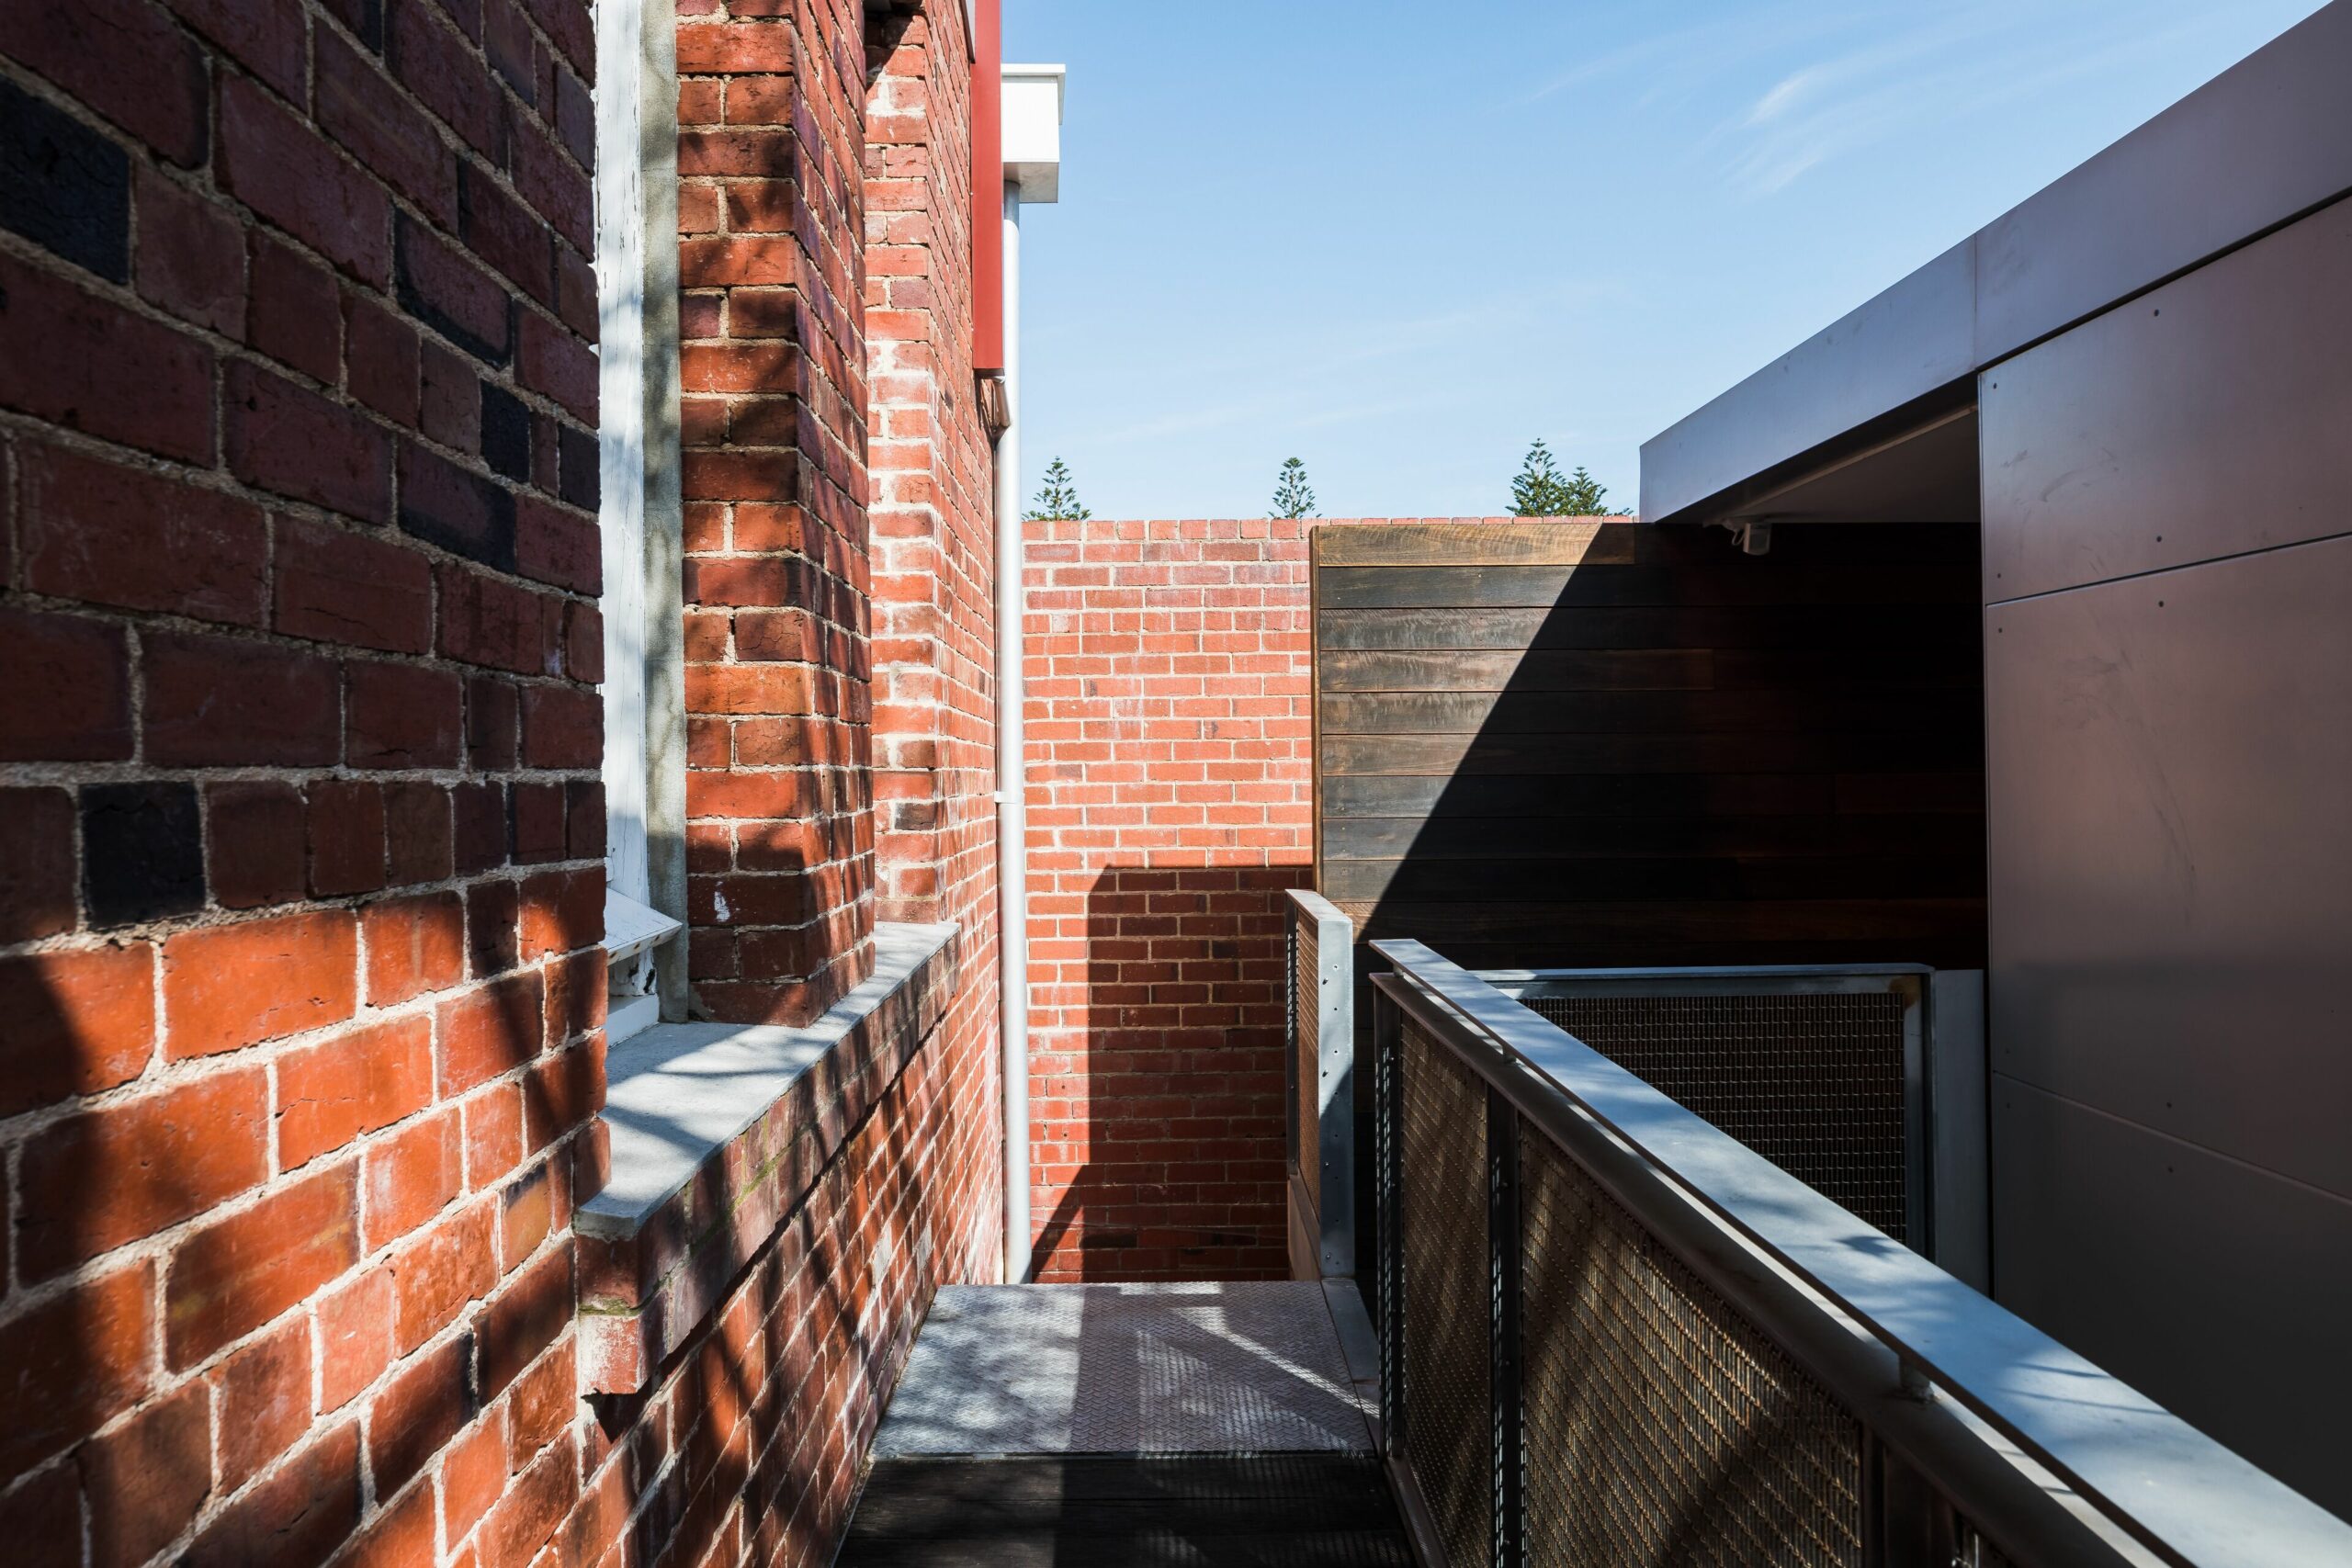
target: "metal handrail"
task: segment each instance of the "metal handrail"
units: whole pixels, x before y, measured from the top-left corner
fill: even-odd
[[[2003,1548],[2022,1562],[2139,1561],[2133,1543],[2182,1568],[2245,1564],[2352,1564],[2352,1527],[1685,1110],[1553,1024],[1416,941],[1385,941],[1372,947],[1397,974],[1375,978],[1381,995],[1412,1015],[1692,1267],[1774,1335],[1883,1441],[1902,1454]]]

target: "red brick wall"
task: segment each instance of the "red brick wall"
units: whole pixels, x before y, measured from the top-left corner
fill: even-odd
[[[992,911],[987,841],[927,853],[944,870],[923,898],[876,895],[871,761],[877,747],[900,770],[932,755],[943,819],[969,824],[989,786],[986,714],[975,694],[951,696],[934,713],[867,712],[869,669],[894,705],[916,684],[922,659],[951,662],[984,658],[990,637],[987,581],[937,590],[948,612],[914,647],[868,646],[866,604],[911,601],[933,558],[892,553],[911,534],[947,556],[987,536],[986,445],[969,400],[967,254],[909,231],[937,191],[896,192],[889,162],[910,144],[963,147],[969,80],[957,0],[866,24],[856,7],[749,1],[681,18],[680,43],[688,397],[690,838],[696,1000],[712,1016],[796,1019],[816,1011],[865,971],[875,919],[960,920],[956,982],[944,1017],[895,1080],[854,1087],[868,1112],[703,1325],[639,1396],[594,1399],[596,1453],[563,1540],[567,1561],[594,1562],[617,1540],[636,1541],[635,1562],[830,1562],[871,1435],[937,1285],[991,1275],[1000,1251]],[[928,453],[918,464],[884,449],[871,466],[889,475],[963,466],[960,482],[905,506],[891,477],[868,497],[869,429]],[[918,361],[935,381],[920,402],[936,429],[894,423],[883,368]],[[918,303],[874,286],[912,246],[936,289]],[[856,228],[869,189],[892,216]]]
[[[679,30],[684,425],[691,973],[698,1013],[725,1021],[806,1023],[870,972],[874,864],[868,637],[867,459],[863,165],[865,84],[862,14],[856,0],[684,0]]]
[[[571,1203],[602,1079],[600,669],[587,6],[575,0],[388,6],[339,0],[15,0],[0,9],[0,1137],[11,1215],[0,1317],[0,1533],[15,1563],[91,1561],[308,1564],[364,1536],[380,1561],[526,1561],[552,1523],[542,1502],[576,1485],[584,1438],[573,1399]]]
[[[995,1056],[999,1043],[995,780],[993,461],[974,391],[971,207],[972,67],[961,5],[940,4],[871,34],[865,192],[872,497],[874,743],[878,919],[959,924],[960,978],[941,1032],[960,1080],[951,1100],[972,1145],[945,1168],[973,1188],[974,1220],[990,1238],[964,1278],[993,1278],[1001,1254],[1001,1110]]]
[[[859,1086],[866,1113],[705,1325],[637,1398],[580,1400],[573,1202],[602,1182],[603,990],[594,275],[589,270],[592,29],[579,0],[18,0],[0,9],[0,1526],[14,1562],[447,1565],[827,1560],[872,1426],[935,1283],[990,1268],[997,1207],[984,844],[943,852],[939,914],[966,921],[966,975],[947,1020],[893,1080]],[[686,4],[681,29],[694,773],[697,998],[723,1016],[805,1016],[865,973],[874,899],[867,768],[864,19],[856,6]],[[937,792],[967,830],[988,761],[968,694],[931,723],[965,749]],[[977,438],[956,369],[942,374],[940,449],[968,472]],[[986,581],[955,591],[980,616],[943,639],[944,660],[986,651]],[[964,550],[986,513],[957,499],[936,525]],[[952,118],[967,93],[956,39],[935,99]]]
[[[867,147],[867,326],[872,378],[875,740],[880,918],[889,919],[968,919],[993,902],[993,534],[990,448],[973,398],[968,67],[959,13],[933,26],[918,14],[897,39],[880,41]]]
[[[1040,1280],[1279,1277],[1284,1269],[1282,1150],[1283,1057],[1282,890],[1311,883],[1310,649],[1306,522],[1258,521],[1058,522],[1028,524],[1028,741],[1035,1259]]]

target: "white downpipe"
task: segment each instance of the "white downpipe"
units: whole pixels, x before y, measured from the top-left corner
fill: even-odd
[[[1031,1240],[1028,1027],[1029,1015],[1023,720],[1025,695],[1023,554],[1021,518],[1019,249],[1021,187],[1008,180],[1003,198],[1002,313],[1004,375],[1009,423],[996,444],[994,505],[996,519],[996,641],[1001,1032],[1002,1057],[1004,1279],[1009,1284],[1028,1282]]]

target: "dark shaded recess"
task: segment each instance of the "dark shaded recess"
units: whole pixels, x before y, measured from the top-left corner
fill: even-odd
[[[201,909],[206,899],[198,795],[193,784],[185,781],[86,785],[80,793],[84,901],[91,925],[99,929],[125,926]]]
[[[124,284],[130,276],[130,162],[123,149],[4,77],[0,76],[0,226],[106,280]]]
[[[1412,1559],[1378,1461],[1370,1455],[1299,1453],[1260,1456],[1096,1456],[893,1460],[877,1464],[862,1495],[837,1562],[843,1568],[929,1567],[1070,1568],[1077,1564],[1217,1565],[1221,1568],[1410,1568]]]
[[[527,483],[531,475],[532,441],[530,414],[525,404],[512,393],[490,381],[481,382],[481,441],[482,457],[493,472],[510,479]]]

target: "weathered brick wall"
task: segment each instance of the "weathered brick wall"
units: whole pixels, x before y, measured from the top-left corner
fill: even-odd
[[[1034,523],[1026,525],[1034,1218],[1040,1280],[1279,1277],[1283,1272],[1282,890],[1312,882],[1307,523],[1261,520]]]
[[[875,42],[877,70],[867,144],[867,327],[872,376],[875,741],[880,914],[886,919],[967,919],[993,900],[993,537],[990,448],[975,403],[972,365],[969,69],[959,14],[908,18],[901,34]]]
[[[1001,1211],[995,767],[993,461],[973,381],[974,285],[970,222],[972,65],[962,6],[941,4],[870,28],[865,175],[873,577],[874,775],[879,919],[957,923],[961,976],[943,1028],[943,1049],[954,1061],[958,1132],[973,1140],[940,1168],[970,1192],[967,1201],[991,1238],[1001,1237]],[[989,1240],[965,1278],[992,1278],[1001,1240]]]
[[[698,1329],[639,1396],[596,1399],[593,1466],[563,1536],[565,1561],[593,1562],[619,1545],[635,1562],[829,1562],[875,1426],[938,1284],[991,1276],[1000,1251],[991,881],[950,876],[930,904],[876,900],[870,751],[910,732],[896,716],[867,726],[867,633],[868,554],[867,427],[885,419],[866,366],[901,363],[897,344],[920,328],[926,361],[965,378],[930,405],[942,429],[898,434],[944,451],[987,450],[968,402],[968,315],[911,324],[888,317],[854,238],[865,189],[901,138],[907,80],[920,76],[938,143],[962,148],[969,73],[956,0],[887,17],[816,4],[794,11],[752,0],[681,18],[687,352],[688,460],[690,791],[695,996],[714,1016],[793,1019],[816,1011],[867,970],[866,940],[875,918],[960,920],[956,982],[944,1017],[894,1079],[851,1086],[863,1118]],[[968,817],[989,788],[984,717],[978,763],[962,762],[940,789],[949,807]],[[922,519],[939,533],[987,537],[986,483],[977,514],[953,496]],[[972,619],[940,636],[933,658],[989,646],[986,580]],[[940,245],[929,258],[942,297],[968,289],[968,250]],[[866,254],[906,243],[896,223],[867,226]],[[875,515],[870,535],[886,551],[898,525]]]
[[[863,169],[865,84],[862,11],[855,0],[685,0],[678,33],[683,315],[689,854],[693,989],[701,1014],[733,1021],[807,1022],[870,972],[875,910],[870,716],[867,418]]]
[[[863,1116],[716,1310],[639,1397],[580,1399],[573,1203],[603,1181],[600,727],[589,10],[576,0],[20,0],[0,9],[0,1530],[14,1562],[463,1564],[826,1561],[873,1424],[934,1285],[987,1272],[997,1251],[988,886],[952,854],[936,913],[965,921],[967,985],[899,1076],[858,1087]],[[805,1016],[863,975],[874,908],[865,697],[865,17],[852,5],[689,4],[680,29],[684,138],[698,999],[724,1016]],[[967,748],[939,795],[968,822],[988,755],[968,695],[934,724]],[[973,462],[965,380],[940,392],[949,463]],[[967,660],[987,647],[985,580],[954,590],[974,615],[943,640]],[[967,471],[935,526],[968,542],[987,515]],[[967,100],[960,38],[926,72],[949,116]]]
[[[975,1073],[989,1069],[987,1041],[957,1040],[944,1020],[886,1084],[853,1076],[832,1130],[846,1136],[714,1307],[642,1394],[592,1400],[588,1476],[558,1538],[559,1562],[824,1564],[832,1559],[873,1431],[938,1284],[984,1276],[998,1250],[997,1203],[982,1178],[996,1156],[995,1123],[975,1112]],[[821,1129],[810,1127],[784,1164],[796,1168]],[[597,1284],[592,1250],[587,1286]]]
[[[527,1562],[553,1523],[543,1501],[577,1485],[585,1429],[573,1397],[571,1206],[602,1080],[600,670],[587,6],[579,0],[381,6],[334,0],[14,0],[0,8],[0,1132],[10,1220],[0,1325],[0,1536],[13,1562],[316,1563],[356,1537],[381,1562]]]

